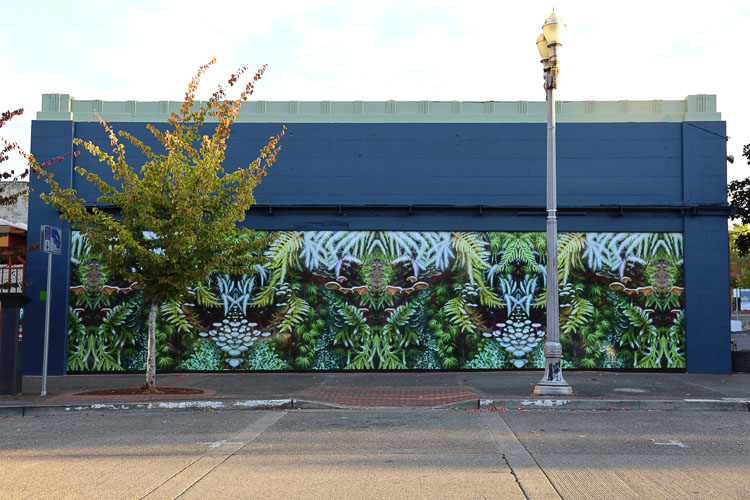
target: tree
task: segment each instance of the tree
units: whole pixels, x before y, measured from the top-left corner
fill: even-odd
[[[750,224],[750,176],[742,180],[736,180],[729,183],[728,189],[728,193],[731,199],[730,204],[734,209],[738,218],[740,219],[742,225]],[[746,231],[736,234],[734,242],[738,251],[740,256],[743,257],[750,253],[750,232]],[[747,160],[749,166],[750,164],[750,144],[746,144],[743,149],[743,155]]]
[[[5,185],[0,185],[0,205],[4,206],[16,204],[18,198],[28,194],[28,189],[13,193],[5,194]],[[3,148],[0,152],[0,165],[9,159],[9,154],[13,151],[20,151],[18,144],[2,138]],[[27,177],[30,169],[26,168],[18,174],[13,170],[7,171],[3,170],[0,175],[3,181],[21,181]],[[20,109],[3,111],[0,117],[0,129],[14,118],[23,114],[24,110]]]
[[[750,288],[750,266],[748,262],[750,258],[741,256],[737,244],[737,240],[739,236],[750,232],[750,228],[746,225],[735,224],[729,231],[729,247],[730,269],[730,283],[733,288]]]
[[[13,170],[4,170],[1,164],[7,161],[11,152],[23,153],[17,143],[9,141],[1,137],[2,149],[0,153],[0,177],[4,182],[0,183],[0,206],[11,206],[16,204],[20,198],[27,196],[29,192],[28,185],[24,188],[12,191],[8,188],[15,182],[24,181],[29,174],[29,167],[17,173]],[[0,257],[3,263],[12,264],[23,262],[27,252],[37,248],[37,244],[30,246],[22,245],[0,249]],[[24,109],[20,109],[3,111],[0,117],[0,129],[14,118],[23,114]],[[8,282],[0,284],[0,292],[6,292],[18,286],[18,283],[12,283],[9,278]]]
[[[111,154],[91,142],[77,138],[73,142],[111,168],[114,181],[106,181],[104,176],[77,165],[75,171],[97,187],[101,194],[93,207],[73,189],[64,189],[55,181],[53,169],[41,167],[29,154],[32,169],[49,184],[49,192],[41,195],[43,200],[56,208],[62,217],[83,234],[108,268],[143,290],[143,297],[150,305],[145,390],[155,391],[156,316],[161,304],[185,296],[192,287],[209,279],[211,273],[248,274],[263,260],[257,251],[267,241],[254,238],[251,231],[238,225],[255,202],[253,192],[277,157],[285,127],[278,135],[270,137],[257,158],[246,166],[227,173],[222,167],[231,127],[237,118],[242,104],[253,92],[255,83],[263,76],[266,66],[262,67],[245,86],[237,99],[227,100],[226,91],[237,84],[247,67],[242,67],[204,103],[195,103],[195,93],[204,72],[213,64],[214,60],[200,68],[188,87],[179,114],[171,113],[165,132],[147,124],[147,128],[161,144],[164,151],[158,153],[130,133],[122,131],[115,132],[110,124],[97,116],[110,141]],[[124,138],[141,151],[147,160],[143,166],[135,168],[126,161],[126,148],[119,138]],[[207,117],[214,117],[218,122],[211,136],[199,134]],[[115,206],[120,212],[112,214],[105,206]]]

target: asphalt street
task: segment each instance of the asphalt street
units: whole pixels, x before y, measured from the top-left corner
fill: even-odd
[[[485,410],[425,409],[359,409],[346,410],[61,412],[22,417],[13,415],[0,419],[0,498],[201,498],[214,497],[259,498],[641,498],[746,498],[750,487],[750,412],[656,411]]]

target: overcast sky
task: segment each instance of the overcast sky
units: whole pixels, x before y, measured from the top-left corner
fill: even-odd
[[[30,122],[41,108],[41,93],[68,93],[79,99],[126,100],[180,100],[196,68],[215,56],[218,60],[202,87],[207,94],[239,65],[270,66],[254,97],[266,100],[544,100],[535,40],[553,5],[567,25],[561,56],[562,70],[557,98],[561,100],[682,99],[689,94],[715,94],[730,137],[727,151],[737,159],[728,169],[729,179],[750,176],[750,168],[741,157],[742,145],[750,143],[750,105],[746,96],[750,74],[747,51],[750,16],[750,1],[632,0],[627,2],[559,0],[553,2],[416,0],[340,1],[336,0],[276,1],[136,0],[120,1],[0,0],[0,110],[25,108],[25,115],[2,129],[1,134],[29,147]]]

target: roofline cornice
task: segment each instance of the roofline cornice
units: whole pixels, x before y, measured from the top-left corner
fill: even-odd
[[[237,123],[546,123],[547,110],[545,101],[390,101],[249,101],[241,108]],[[681,100],[556,101],[557,121],[561,123],[612,122],[656,122],[721,121],[721,115],[717,110],[715,94],[696,94]],[[42,111],[37,113],[36,120],[95,122],[94,111],[109,122],[142,122],[157,123],[166,122],[171,113],[178,113],[183,101],[123,101],[77,100],[68,94],[42,94]]]

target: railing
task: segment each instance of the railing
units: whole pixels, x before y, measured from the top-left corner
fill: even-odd
[[[25,264],[0,264],[0,292],[7,293],[23,293],[24,291]]]

